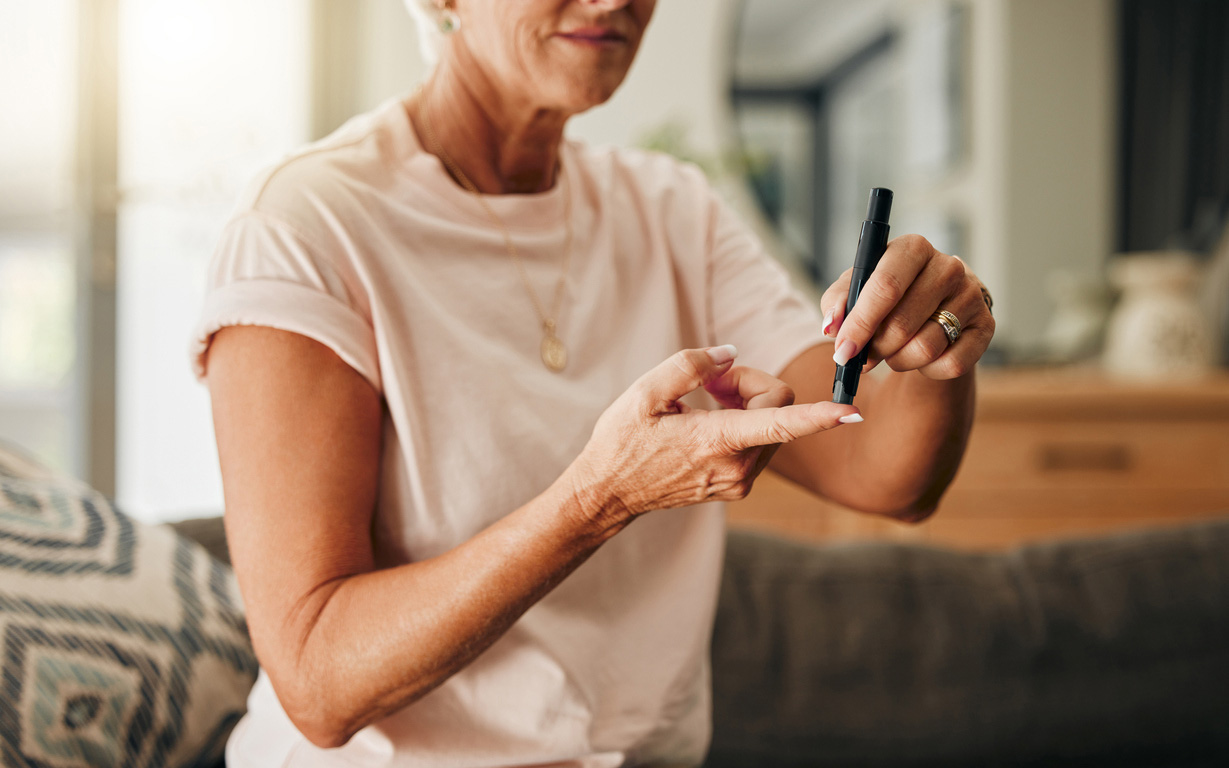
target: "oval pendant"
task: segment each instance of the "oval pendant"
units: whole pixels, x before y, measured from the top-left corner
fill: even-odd
[[[541,358],[546,367],[555,373],[563,370],[567,362],[567,351],[562,341],[551,333],[543,337],[541,344]]]

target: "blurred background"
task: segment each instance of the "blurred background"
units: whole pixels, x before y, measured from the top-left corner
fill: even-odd
[[[870,186],[894,188],[893,232],[920,231],[945,252],[960,254],[993,291],[999,333],[983,367],[979,422],[968,458],[940,516],[920,527],[880,523],[816,504],[783,481],[764,477],[732,520],[814,540],[893,536],[992,549],[1031,539],[1220,515],[1229,509],[1229,238],[1229,4],[1215,0],[661,0],[634,69],[611,102],[573,120],[569,132],[590,142],[650,146],[698,163],[814,296],[849,265]],[[238,191],[257,170],[386,99],[408,93],[425,74],[410,21],[399,0],[16,0],[0,7],[0,438],[92,483],[138,519],[161,521],[218,513],[223,503],[206,391],[189,373],[186,342],[204,294],[205,265]]]

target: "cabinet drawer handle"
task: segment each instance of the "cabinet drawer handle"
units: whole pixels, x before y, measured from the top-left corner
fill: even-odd
[[[1130,470],[1132,463],[1131,453],[1127,445],[1119,444],[1074,443],[1076,444],[1056,444],[1042,445],[1039,463],[1043,471],[1081,471],[1126,472]]]

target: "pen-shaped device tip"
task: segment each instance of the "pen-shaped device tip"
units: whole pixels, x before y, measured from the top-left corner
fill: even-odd
[[[832,384],[832,403],[843,403],[847,406],[852,406],[853,402],[853,394],[847,393],[842,380],[842,376],[837,371],[837,378]]]
[[[873,188],[870,193],[868,209],[866,220],[875,222],[888,223],[894,193],[888,188]]]

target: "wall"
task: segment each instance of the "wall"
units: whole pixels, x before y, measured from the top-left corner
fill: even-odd
[[[1037,348],[1054,307],[1045,287],[1058,269],[1083,277],[1101,275],[1111,248],[1115,210],[1116,78],[1114,0],[970,0],[970,41],[968,77],[970,143],[966,162],[949,180],[932,190],[935,200],[961,215],[968,223],[969,252],[963,255],[995,295],[998,345],[1024,351]],[[914,8],[926,5],[925,0],[911,0]]]
[[[1004,93],[1008,94],[1002,123],[1005,155],[1002,182],[1003,229],[1000,262],[1002,285],[1010,286],[1003,311],[1011,320],[1012,339],[1025,344],[1035,343],[1053,309],[1046,292],[1046,282],[1058,269],[1083,277],[1100,276],[1113,247],[1113,228],[1116,206],[1116,60],[1114,3],[1110,0],[1013,0],[1004,13],[1007,65]]]

